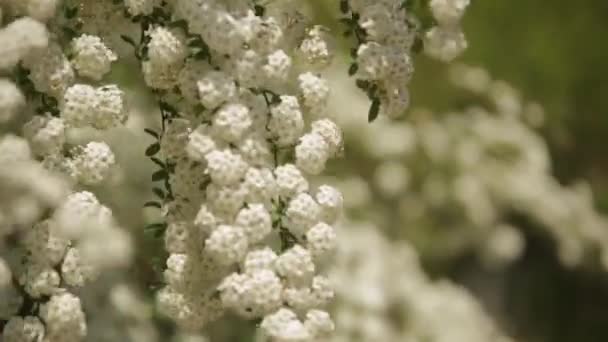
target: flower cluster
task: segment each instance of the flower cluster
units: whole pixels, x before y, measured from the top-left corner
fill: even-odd
[[[433,17],[437,24],[425,33],[425,52],[429,55],[437,59],[444,61],[452,61],[466,49],[468,45],[466,38],[460,26],[460,22],[466,10],[470,3],[470,0],[430,0],[429,4]]]
[[[336,300],[334,312],[337,326],[335,336],[330,341],[351,341],[355,342],[376,341],[385,341],[389,342],[429,340],[440,342],[462,341],[479,342],[491,341],[508,342],[513,340],[504,334],[479,303],[465,288],[446,279],[432,280],[424,273],[415,250],[407,242],[390,242],[382,235],[380,229],[372,224],[364,222],[348,222],[348,233],[341,234],[336,259],[330,271],[336,287]]]
[[[263,6],[254,6],[244,1],[227,4],[209,0],[179,0],[169,4],[158,4],[149,14],[135,15],[134,7],[127,3],[127,16],[142,27],[139,43],[127,36],[122,38],[134,48],[147,86],[153,91],[161,112],[161,131],[147,130],[156,140],[145,152],[160,168],[152,177],[164,186],[156,191],[161,201],[149,205],[161,207],[165,222],[152,226],[164,232],[165,249],[170,253],[164,273],[165,284],[156,297],[161,311],[187,330],[199,329],[229,310],[247,319],[261,319],[262,333],[271,341],[309,341],[321,339],[333,331],[333,322],[324,308],[332,300],[333,292],[329,280],[319,273],[322,262],[330,257],[336,243],[336,235],[332,226],[340,216],[343,195],[331,185],[312,186],[310,178],[323,172],[329,160],[342,153],[341,129],[324,113],[330,89],[321,75],[322,68],[328,65],[332,55],[320,26],[293,25],[302,15],[286,4],[274,3]]]
[[[349,75],[357,77],[357,87],[364,91],[372,102],[367,119],[372,122],[380,114],[390,117],[399,117],[411,106],[408,85],[414,71],[413,54],[419,50],[422,45],[428,54],[442,60],[452,60],[466,48],[466,41],[458,24],[468,5],[470,0],[432,0],[428,1],[400,0],[375,1],[355,0],[341,0],[340,5],[342,13],[346,16],[342,19],[348,28],[345,34],[354,36],[357,46],[350,51],[354,59],[349,69]],[[438,25],[431,28],[433,22],[427,23],[424,13],[430,10]]]
[[[107,269],[115,269],[128,263],[131,255],[130,237],[118,226],[110,210],[99,202],[95,195],[79,187],[86,185],[97,185],[107,180],[115,163],[115,156],[107,143],[92,141],[80,147],[69,139],[69,132],[83,128],[107,129],[122,125],[126,120],[123,93],[116,85],[90,86],[80,82],[79,76],[100,82],[117,56],[106,47],[99,37],[83,35],[70,41],[66,35],[56,34],[57,30],[73,32],[79,28],[60,21],[78,9],[66,9],[65,13],[58,11],[57,1],[9,1],[5,6],[7,24],[0,32],[0,68],[5,69],[11,78],[2,80],[0,91],[0,118],[2,123],[23,122],[21,137],[9,134],[0,137],[0,186],[2,190],[0,210],[0,247],[10,252],[0,256],[0,319],[3,341],[82,341],[88,332],[82,302],[77,292]]]

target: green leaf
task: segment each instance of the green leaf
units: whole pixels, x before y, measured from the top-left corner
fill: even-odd
[[[358,70],[358,64],[356,63],[352,63],[349,68],[348,70],[348,74],[351,76],[353,76]]]
[[[154,143],[147,148],[145,152],[145,155],[149,157],[157,154],[160,150],[160,145],[157,141],[156,143]]]
[[[146,226],[145,225],[144,232],[148,234],[153,234],[154,237],[157,238],[161,237],[163,235],[167,228],[167,223],[153,223],[155,224],[150,224]]]
[[[163,207],[162,206],[159,202],[153,201],[149,201],[144,204],[144,207],[154,207],[159,209]]]
[[[145,132],[152,136],[153,137],[157,139],[161,138],[160,137],[159,134],[155,131],[151,129],[147,128],[145,128],[144,131]]]
[[[353,20],[351,18],[345,17],[343,17],[338,19],[339,21],[346,25],[351,26],[353,25]]]
[[[157,171],[152,174],[152,181],[161,181],[167,179],[169,175],[166,170],[162,169]]]
[[[414,41],[414,43],[412,47],[412,51],[416,54],[417,54],[423,51],[424,47],[424,43],[422,39],[420,37],[416,37]]]
[[[340,11],[345,14],[348,13],[349,9],[349,7],[348,0],[341,0],[340,3]]]
[[[187,32],[188,30],[188,25],[186,20],[182,19],[180,20],[174,21],[168,24],[169,27],[181,28],[185,31]]]
[[[208,51],[204,50],[201,50],[192,55],[192,58],[199,60],[206,60],[209,56],[209,55]]]
[[[165,167],[165,163],[162,162],[159,158],[155,157],[150,157],[150,158],[153,162],[159,166],[164,169]]]
[[[165,199],[165,192],[161,189],[157,187],[154,187],[152,190],[156,196],[157,196],[162,199]]]
[[[77,32],[73,29],[69,27],[62,27],[63,32],[68,39],[70,40],[76,37],[77,36]]]
[[[76,6],[75,6],[71,8],[67,7],[65,9],[65,13],[64,11],[65,18],[70,19],[74,18],[76,15],[78,11],[78,7]]]
[[[169,114],[177,115],[177,111],[174,107],[163,101],[162,100],[159,104],[161,111],[171,113]]]
[[[255,13],[256,16],[260,17],[264,16],[265,12],[265,7],[264,7],[260,5],[254,5],[254,9]]]
[[[368,122],[372,122],[377,119],[378,115],[379,115],[380,105],[380,100],[377,98],[373,99],[373,100],[369,110],[368,117]]]
[[[370,82],[365,80],[359,79],[357,79],[356,82],[355,81],[357,87],[363,90],[367,90],[370,86]]]
[[[120,38],[127,43],[133,46],[133,47],[137,47],[137,45],[135,41],[130,37],[126,35],[120,35]]]

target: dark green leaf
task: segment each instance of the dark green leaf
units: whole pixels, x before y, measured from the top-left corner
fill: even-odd
[[[167,177],[169,176],[166,170],[162,169],[157,171],[152,174],[152,181],[161,181],[169,178]]]
[[[179,20],[171,22],[168,26],[170,27],[181,28],[185,31],[187,32],[188,30],[188,25],[186,20],[182,19],[183,20]]]
[[[78,7],[77,6],[71,7],[73,8],[66,7],[65,10],[64,15],[65,13],[65,18],[70,19],[74,18],[76,15],[78,11]]]
[[[174,107],[163,101],[162,100],[159,104],[161,111],[166,112],[177,115],[177,111]]]
[[[152,190],[156,196],[157,196],[162,199],[165,199],[165,193],[162,189],[155,187]]]
[[[353,76],[358,70],[358,64],[356,63],[352,63],[349,68],[348,70],[348,74],[351,76]]]
[[[77,36],[77,32],[73,29],[69,27],[64,27],[62,28],[63,32],[67,38],[71,40]]]
[[[340,18],[339,21],[346,25],[350,26],[353,25],[353,22],[351,18],[343,17],[344,18]]]
[[[368,87],[368,88],[366,91],[368,98],[373,99],[377,97],[377,95],[378,85],[375,83]]]
[[[136,42],[130,37],[126,35],[120,35],[121,39],[127,43],[135,47],[137,46]]]
[[[159,208],[159,210],[162,206],[159,202],[153,201],[149,201],[144,204],[144,207],[152,207]]]
[[[166,230],[167,228],[167,223],[154,223],[156,224],[151,224],[147,225],[144,229],[144,232],[149,234],[153,234],[154,237],[158,238],[162,236]]]
[[[145,132],[152,136],[153,137],[157,139],[161,138],[160,137],[159,134],[155,131],[151,129],[147,128],[145,128],[144,131]]]
[[[348,13],[349,9],[349,7],[348,0],[341,0],[340,3],[340,11],[345,14]]]
[[[355,81],[357,87],[363,90],[367,90],[369,88],[370,84],[370,82],[365,80],[359,79],[357,79],[356,82]]]
[[[156,143],[154,143],[147,148],[145,152],[145,155],[149,157],[157,154],[160,150],[160,145],[157,141]]]
[[[264,16],[265,12],[265,7],[264,7],[260,5],[254,5],[255,15],[259,17],[260,17]]]
[[[373,99],[373,100],[369,110],[368,117],[368,122],[373,122],[378,117],[380,108],[380,100],[377,98]]]
[[[419,37],[416,37],[414,41],[414,43],[412,47],[412,51],[417,54],[421,52],[422,52],[423,48],[424,48],[424,44],[423,40]]]
[[[153,162],[159,166],[164,169],[165,167],[165,165],[159,158],[155,157],[150,157],[150,158]]]

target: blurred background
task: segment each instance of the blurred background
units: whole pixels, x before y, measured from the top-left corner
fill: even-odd
[[[561,183],[568,184],[581,177],[589,181],[593,189],[597,207],[604,212],[608,209],[608,155],[605,150],[608,125],[608,46],[605,42],[608,31],[608,1],[575,1],[559,0],[548,2],[540,0],[486,1],[473,1],[463,23],[470,46],[460,61],[485,67],[494,77],[508,81],[529,98],[538,101],[545,108],[546,124],[542,132],[550,149],[554,174]],[[608,307],[608,278],[605,272],[587,269],[569,270],[559,265],[548,236],[526,234],[527,246],[522,258],[506,269],[503,274],[483,274],[484,282],[503,287],[502,307],[508,329],[516,339],[519,335],[529,341],[608,341],[608,322],[605,314]],[[438,87],[443,83],[436,76],[442,68],[436,63],[419,61],[412,93],[417,104],[440,109],[458,107],[458,98]],[[457,280],[464,281],[480,270],[465,258],[447,272]]]
[[[470,47],[457,61],[485,68],[494,78],[507,81],[527,99],[537,101],[545,108],[545,125],[538,131],[546,140],[552,160],[552,173],[561,184],[568,185],[580,179],[588,181],[593,189],[595,205],[603,214],[608,210],[608,155],[605,149],[608,130],[608,46],[605,41],[608,34],[608,2],[599,0],[579,1],[557,0],[549,2],[541,0],[484,1],[473,0],[462,24]],[[526,246],[520,258],[500,271],[488,271],[468,252],[446,263],[422,258],[424,269],[437,277],[446,276],[468,287],[499,320],[503,328],[518,341],[608,341],[608,273],[591,265],[570,269],[560,264],[552,238],[535,230],[532,223],[519,221],[518,225],[524,233]],[[421,55],[416,57],[416,70],[411,87],[413,107],[426,107],[438,112],[465,109],[471,101],[447,81],[447,66]],[[311,1],[322,21],[337,15],[333,1]],[[353,157],[347,150],[347,159]]]

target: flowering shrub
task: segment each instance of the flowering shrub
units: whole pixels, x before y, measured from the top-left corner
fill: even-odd
[[[521,255],[525,241],[511,216],[525,216],[555,239],[562,262],[573,267],[593,256],[608,265],[606,220],[594,210],[586,186],[564,187],[551,177],[548,150],[534,128],[543,122],[540,106],[526,103],[505,83],[491,80],[483,70],[461,66],[453,68],[452,79],[492,106],[443,115],[410,110],[409,86],[418,52],[446,62],[456,58],[468,46],[460,25],[469,0],[335,0],[341,32],[333,32],[308,17],[303,3],[295,0],[8,0],[0,4],[3,25],[0,33],[0,330],[3,341],[205,341],[206,336],[219,340],[239,337],[271,342],[340,341],[510,341],[469,292],[448,280],[430,280],[416,258],[448,259],[474,250],[489,266],[503,266]],[[366,127],[348,109],[333,105],[343,89],[354,86],[366,96]],[[333,63],[338,39],[349,47],[349,63]],[[134,208],[146,207],[143,230],[126,219]],[[146,160],[131,160],[125,151],[135,149]],[[410,240],[389,243],[383,233]],[[151,181],[139,179],[152,164]],[[336,67],[340,68],[339,87],[333,87]],[[360,180],[362,160],[369,182]],[[408,112],[406,120],[392,120]]]

